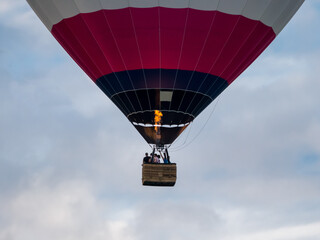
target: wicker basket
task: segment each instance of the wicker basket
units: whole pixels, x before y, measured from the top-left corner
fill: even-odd
[[[175,185],[177,172],[176,165],[175,163],[167,164],[151,164],[147,163],[149,164],[142,164],[142,183],[143,185],[152,186],[173,186]]]

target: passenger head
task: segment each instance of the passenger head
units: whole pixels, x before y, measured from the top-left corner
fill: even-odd
[[[145,153],[145,156],[148,156],[148,153]]]

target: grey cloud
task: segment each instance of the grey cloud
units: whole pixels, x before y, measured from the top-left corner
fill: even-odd
[[[210,206],[203,206],[186,202],[182,203],[163,201],[165,202],[160,202],[146,203],[138,209],[136,218],[134,219],[133,228],[137,239],[141,239],[141,240],[153,238],[154,239],[193,239],[198,237],[200,232],[203,239],[210,239],[206,237],[216,235],[221,224],[221,219]]]
[[[275,44],[247,71],[223,93],[215,111],[206,128],[196,140],[185,149],[171,153],[172,159],[178,163],[178,179],[175,188],[150,188],[141,186],[141,163],[144,152],[151,150],[122,114],[61,50],[47,31],[34,26],[39,35],[38,42],[45,37],[52,48],[48,49],[46,43],[35,48],[31,44],[35,36],[26,34],[24,41],[12,37],[12,45],[24,45],[14,50],[25,49],[23,54],[13,51],[5,51],[7,58],[1,58],[0,105],[0,185],[1,195],[0,238],[5,239],[70,239],[92,239],[143,240],[148,238],[185,239],[230,239],[287,225],[295,226],[318,221],[320,210],[317,203],[320,197],[319,184],[319,136],[320,130],[319,107],[319,51],[300,53],[275,52]],[[206,111],[194,122],[187,142],[194,137],[207,119],[211,109]],[[287,41],[294,28],[289,26],[288,32],[281,32],[277,44]],[[22,61],[24,55],[32,56],[27,63]],[[16,28],[5,25],[8,33]],[[23,35],[27,31],[18,27],[19,34]],[[7,67],[15,63],[16,68]]]

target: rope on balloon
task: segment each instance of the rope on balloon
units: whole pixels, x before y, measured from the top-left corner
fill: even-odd
[[[172,152],[176,152],[181,150],[187,147],[188,146],[197,139],[203,130],[206,126],[213,114],[215,110],[220,99],[220,95],[219,94],[211,112],[206,121],[202,127],[198,132],[191,140],[192,141],[187,142],[188,137],[189,137],[190,132],[191,128],[189,131],[185,140],[182,145],[179,146],[171,149],[170,151]]]
[[[172,149],[174,152],[176,148],[177,149],[185,145],[187,141],[193,125],[193,121],[189,124],[189,128],[187,134],[183,134],[179,135],[176,141],[177,142],[180,140],[182,135],[186,135],[186,136],[183,143],[176,147],[173,147]]]

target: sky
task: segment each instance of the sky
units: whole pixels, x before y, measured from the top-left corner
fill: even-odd
[[[144,153],[151,150],[143,139],[123,115],[68,56],[51,35],[24,0],[0,0],[0,240],[150,240],[195,240],[319,240],[320,236],[320,76],[320,0],[307,0],[284,30],[259,58],[199,116],[171,148],[171,160],[177,163],[178,171],[177,184],[172,188],[144,187],[141,183],[141,164]]]

